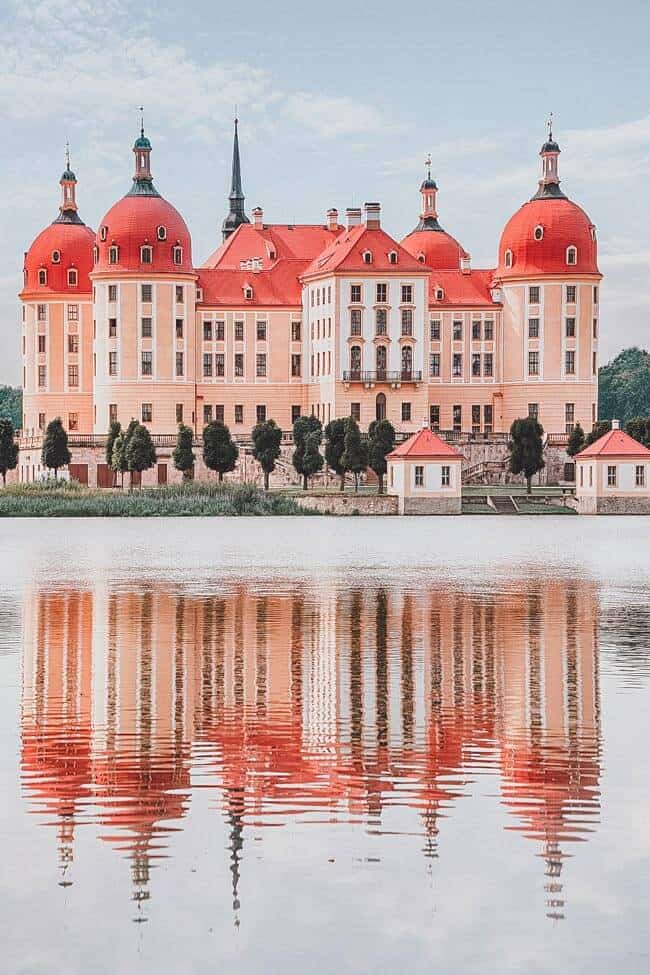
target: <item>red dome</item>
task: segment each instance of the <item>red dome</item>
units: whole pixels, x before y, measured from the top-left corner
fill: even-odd
[[[171,204],[160,196],[151,194],[143,195],[130,193],[117,202],[108,212],[100,223],[95,242],[98,249],[98,259],[95,265],[95,271],[159,273],[163,272],[184,273],[192,272],[191,237],[183,218]],[[152,249],[152,263],[143,263],[141,251],[142,245],[150,245]],[[115,244],[118,248],[117,262],[109,263],[109,250]],[[176,246],[181,246],[180,262],[175,262],[173,251]],[[164,239],[159,238],[164,231]]]
[[[404,238],[401,242],[401,246],[417,259],[422,261],[428,267],[438,270],[460,270],[460,259],[468,256],[463,247],[446,231],[440,230],[415,230]]]
[[[91,292],[89,274],[92,269],[93,231],[81,222],[55,222],[41,232],[34,240],[25,256],[24,265],[24,282],[22,293],[31,292],[57,294],[65,293],[76,294]],[[77,284],[68,284],[68,272],[71,268],[77,270]],[[39,284],[39,273],[42,269],[46,271],[46,284]],[[58,257],[58,261],[52,259]]]
[[[596,233],[595,228],[587,214],[576,204],[566,198],[556,197],[529,200],[508,221],[502,235],[499,248],[497,275],[501,278],[536,276],[542,274],[598,274]],[[571,246],[576,249],[575,263],[568,263],[568,250]],[[511,252],[511,266],[506,266],[506,253]]]

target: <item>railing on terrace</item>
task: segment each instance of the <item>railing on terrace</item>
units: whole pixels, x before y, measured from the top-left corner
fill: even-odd
[[[376,370],[372,371],[362,370],[349,370],[343,372],[343,382],[422,382],[422,371],[416,370]]]

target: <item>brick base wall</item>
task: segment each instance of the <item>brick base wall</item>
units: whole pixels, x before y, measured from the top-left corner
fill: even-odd
[[[335,515],[358,515],[362,516],[387,515],[398,515],[398,500],[397,496],[381,495],[312,495],[306,494],[294,497],[295,501],[303,507],[326,514]]]
[[[452,515],[461,513],[462,505],[462,501],[461,497],[438,498],[420,498],[408,497],[406,498],[400,498],[400,513],[406,515]]]
[[[650,515],[650,497],[641,497],[615,496],[606,498],[586,497],[580,497],[576,499],[577,509],[581,514],[605,514],[628,515]]]

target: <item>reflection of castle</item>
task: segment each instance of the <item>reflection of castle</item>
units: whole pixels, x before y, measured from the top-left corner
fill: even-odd
[[[98,822],[102,837],[131,857],[135,901],[147,900],[151,861],[164,854],[170,830],[178,828],[191,800],[191,766],[215,779],[229,831],[234,910],[237,917],[246,827],[282,823],[294,816],[362,819],[377,832],[388,806],[418,811],[425,855],[437,856],[439,820],[465,794],[468,781],[482,771],[499,770],[512,828],[540,843],[546,864],[549,915],[562,916],[561,870],[568,843],[584,838],[599,814],[599,724],[597,598],[591,583],[528,581],[480,596],[443,588],[426,592],[360,586],[342,591],[279,583],[272,590],[241,585],[215,596],[192,596],[162,588],[35,593],[26,601],[22,765],[24,786],[34,805],[58,826],[64,883],[67,879],[76,824]]]

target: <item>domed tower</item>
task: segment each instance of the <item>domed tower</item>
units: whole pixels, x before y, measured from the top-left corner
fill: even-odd
[[[195,327],[196,277],[192,265],[190,233],[181,215],[155,188],[150,167],[151,144],[142,127],[133,147],[135,170],[131,190],[109,210],[101,222],[95,240],[93,269],[96,368],[95,389],[95,432],[102,435],[114,419],[126,426],[132,418],[144,423],[155,434],[174,434],[179,422],[195,425]]]
[[[525,414],[536,415],[547,433],[568,433],[577,421],[588,431],[597,417],[597,387],[600,274],[597,263],[596,229],[587,214],[561,190],[558,169],[560,147],[553,137],[550,121],[547,139],[541,149],[542,173],[536,194],[513,215],[506,225],[500,240],[496,284],[503,292],[504,316],[504,425]]]
[[[439,223],[436,205],[438,187],[431,175],[431,156],[426,159],[427,174],[420,187],[421,203],[420,219],[415,229],[401,241],[401,245],[414,257],[428,267],[438,270],[461,270],[461,262],[469,261],[469,256],[460,243],[444,230]]]
[[[37,236],[25,254],[23,287],[19,295],[22,311],[23,401],[23,435],[38,436],[53,418],[60,417],[69,433],[91,433],[93,425],[92,389],[93,385],[91,285],[89,277],[92,266],[93,231],[83,223],[78,212],[76,198],[76,177],[70,166],[69,154],[66,150],[66,167],[60,179],[61,201],[58,217]],[[30,463],[29,476],[35,475],[35,466]]]

